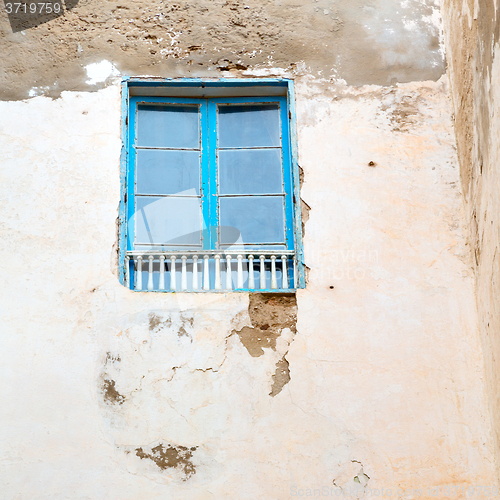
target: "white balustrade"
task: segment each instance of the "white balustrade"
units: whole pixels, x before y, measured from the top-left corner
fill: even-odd
[[[176,284],[176,267],[175,263],[176,261],[176,257],[177,256],[173,255],[170,258],[171,262],[170,277],[170,289],[174,291],[177,289]]]
[[[281,256],[282,266],[282,289],[288,289],[288,281],[287,262],[287,258],[286,254]]]
[[[136,287],[138,290],[142,290],[142,262],[143,258],[140,254],[137,258],[137,278]]]
[[[220,260],[220,256],[221,255],[217,254],[214,256],[215,262],[215,288],[216,290],[220,290],[222,288],[221,283],[221,279]]]
[[[226,255],[226,289],[231,291],[232,287],[232,278],[231,259],[231,255],[227,254],[229,255]]]
[[[204,268],[203,275],[204,273],[203,284],[203,289],[206,290],[210,290],[209,268],[209,255],[204,255]]]
[[[193,263],[192,282],[192,286],[193,290],[198,290],[198,256],[194,254],[193,259]]]
[[[184,255],[181,258],[182,262],[181,273],[181,290],[187,290],[187,257],[188,256]]]
[[[254,269],[253,264],[254,258],[253,254],[248,256],[249,266],[249,271],[248,287],[249,289],[253,289],[255,288]]]
[[[237,287],[238,289],[242,289],[244,285],[243,274],[243,255],[239,254],[238,256],[237,254]]]
[[[266,288],[266,284],[265,265],[265,257],[264,255],[260,255],[259,260],[260,258],[260,289],[264,289]]]
[[[277,289],[277,285],[276,266],[276,256],[272,254],[271,259],[271,289]]]
[[[148,261],[149,259],[148,276],[148,280],[147,289],[148,291],[152,291],[154,287],[153,286],[153,270],[154,256],[150,255],[149,254]]]
[[[159,259],[160,263],[159,278],[159,289],[161,290],[165,290],[165,257],[164,255],[160,255]]]
[[[181,261],[179,289],[183,291],[220,291],[233,289],[232,274],[233,270],[232,259],[237,261],[235,289],[240,290],[268,290],[269,284],[271,290],[288,290],[292,287],[297,289],[298,280],[297,263],[293,252],[289,251],[272,251],[258,255],[241,253],[225,254],[219,253],[197,254],[192,251],[179,251],[166,253],[156,252],[148,252],[143,254],[139,251],[127,252],[124,259],[125,269],[125,284],[129,287],[139,291],[143,291],[143,265],[144,259],[148,259],[146,291],[177,291],[178,287],[176,277],[177,273],[176,264],[177,260]],[[259,262],[259,282],[256,284],[256,275],[255,263],[256,257]],[[170,283],[167,287],[166,273],[170,272]],[[225,270],[225,282],[223,287],[222,280],[222,274]],[[225,259],[225,265],[222,269],[221,259]],[[167,260],[170,260],[169,270],[167,268]],[[293,270],[293,279],[288,273]],[[190,273],[193,279],[187,278]],[[131,266],[134,272],[132,277]],[[201,260],[201,268],[198,266]],[[157,279],[154,273],[158,273]]]

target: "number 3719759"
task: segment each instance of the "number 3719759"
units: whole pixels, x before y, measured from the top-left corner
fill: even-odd
[[[62,7],[60,3],[48,3],[34,2],[30,3],[22,2],[16,2],[12,3],[5,3],[5,6],[7,14],[49,14],[54,13],[58,14],[62,12]]]

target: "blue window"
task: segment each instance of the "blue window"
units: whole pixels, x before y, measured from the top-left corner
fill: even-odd
[[[159,92],[144,92],[144,81],[128,96],[132,83],[127,81],[125,133],[128,144],[124,162],[121,247],[122,279],[129,288],[136,290],[161,291],[291,291],[303,285],[300,228],[300,213],[296,205],[298,181],[291,152],[291,112],[288,84],[274,95],[218,97],[210,96],[210,89],[222,89],[216,82],[196,82],[187,88],[186,97],[170,96],[146,95]]]

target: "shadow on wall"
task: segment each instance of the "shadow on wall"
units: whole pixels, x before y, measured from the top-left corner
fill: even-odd
[[[72,9],[77,5],[79,0],[54,0],[50,2],[37,2],[37,1],[21,3],[14,0],[4,0],[4,4],[8,17],[11,28],[14,33],[35,27],[64,15],[68,11]]]

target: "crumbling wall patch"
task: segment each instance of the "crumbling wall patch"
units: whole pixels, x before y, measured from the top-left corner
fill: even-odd
[[[140,447],[135,449],[136,455],[142,459],[148,459],[154,462],[161,470],[176,469],[182,472],[184,476],[183,481],[187,480],[196,473],[196,468],[191,460],[197,448],[196,446],[190,448],[183,446],[176,446],[166,443],[161,443],[153,447]]]

